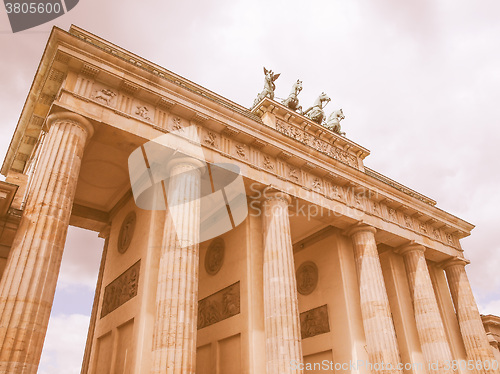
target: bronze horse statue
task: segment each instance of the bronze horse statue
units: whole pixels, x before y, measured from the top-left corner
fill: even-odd
[[[321,124],[323,121],[325,117],[325,113],[324,113],[323,109],[328,103],[331,99],[323,92],[315,101],[312,107],[308,108],[303,114],[304,115],[313,121],[319,124]]]
[[[268,70],[264,67],[265,80],[264,87],[263,91],[260,93],[254,101],[252,108],[254,107],[262,100],[266,97],[269,97],[272,101],[274,98],[274,91],[276,87],[274,83],[274,82],[280,75],[279,73],[275,74],[272,70]]]
[[[326,122],[326,123],[325,127],[334,132],[342,136],[345,136],[345,132],[341,131],[340,121],[344,119],[345,119],[342,108],[331,113]]]
[[[298,80],[297,81],[294,85],[293,85],[290,93],[287,99],[283,100],[282,104],[286,106],[290,109],[302,113],[302,107],[297,104],[299,104],[298,95],[301,92],[302,88],[302,81]]]

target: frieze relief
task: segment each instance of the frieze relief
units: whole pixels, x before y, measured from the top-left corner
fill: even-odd
[[[372,207],[371,210],[371,214],[410,230],[414,231],[420,234],[441,242],[446,245],[448,245],[460,250],[460,247],[454,235],[450,233],[446,233],[441,229],[437,228],[433,228],[431,224],[418,220],[418,219],[407,214],[404,214],[396,209],[376,201],[369,200]],[[437,220],[430,220],[435,223]]]
[[[179,132],[183,131],[184,126],[183,125],[181,118],[177,116],[173,116],[171,122],[170,127],[170,131],[174,131]]]
[[[247,153],[245,145],[241,144],[235,144],[235,153],[239,158],[246,159],[247,157]]]
[[[264,155],[263,160],[263,167],[268,170],[273,171],[274,169],[274,165],[270,157],[271,156]]]
[[[217,148],[217,136],[214,132],[208,131],[205,135],[203,140],[205,144],[211,147]]]
[[[301,335],[302,339],[313,337],[321,334],[330,332],[329,319],[328,315],[328,311],[327,304],[301,313],[300,314],[300,319]]]
[[[288,178],[294,182],[297,183],[299,183],[299,171],[296,167],[292,166],[289,166],[288,169]]]
[[[145,106],[137,105],[139,106],[136,106],[135,114],[144,119],[148,121],[151,121],[151,117],[149,115],[149,109]]]
[[[278,120],[276,123],[276,130],[277,130],[285,135],[290,137],[321,152],[335,159],[352,167],[359,169],[358,161],[357,157],[344,150],[314,136],[292,125],[283,123],[284,122]]]
[[[105,288],[100,318],[102,318],[116,309],[137,295],[140,270],[140,260],[139,260],[109,284]]]
[[[231,317],[240,313],[240,283],[239,281],[199,301],[198,306],[198,314],[197,329],[199,330],[203,328],[214,324]]]

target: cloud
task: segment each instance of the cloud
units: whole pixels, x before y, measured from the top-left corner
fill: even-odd
[[[79,314],[72,314],[70,315],[63,315],[51,316],[40,362],[38,374],[76,374],[80,373],[90,318],[91,317]]]
[[[70,227],[68,233],[61,265],[61,269],[58,281],[58,287],[64,288],[76,285],[83,286],[94,292],[104,243],[103,239],[98,237],[98,233],[74,227]]]

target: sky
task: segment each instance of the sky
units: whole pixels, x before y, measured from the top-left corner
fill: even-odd
[[[276,97],[286,98],[295,80],[302,79],[304,88],[299,97],[302,106],[308,107],[322,91],[333,99],[326,108],[327,114],[341,107],[346,117],[341,125],[348,138],[370,150],[365,165],[437,201],[438,207],[476,225],[471,236],[460,241],[471,263],[467,270],[481,313],[500,315],[500,242],[496,237],[499,229],[500,189],[497,148],[500,138],[499,104],[500,93],[500,1],[414,0],[373,0],[251,1],[225,0],[181,1],[81,0],[73,10],[52,22],[12,35],[4,8],[0,7],[0,81],[2,85],[0,92],[0,154],[5,155],[52,26],[67,30],[74,24],[234,101],[248,107],[263,87],[263,66],[282,74],[277,81]],[[94,233],[70,228],[39,372],[43,374],[79,373],[103,241]]]

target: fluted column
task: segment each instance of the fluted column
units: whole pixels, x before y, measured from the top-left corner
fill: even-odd
[[[165,225],[159,266],[155,324],[154,328],[152,374],[195,374],[198,295],[199,235],[200,225],[200,183],[203,166],[201,162],[191,158],[183,158],[171,161],[169,165],[170,175],[167,192],[167,197],[169,212]]]
[[[455,258],[443,264],[447,277],[459,324],[460,330],[464,343],[468,360],[473,360],[484,364],[488,360],[490,364],[495,359],[490,348],[486,333],[472,291],[465,269],[468,261],[459,258]],[[480,369],[478,373],[494,373],[498,374],[500,371],[491,369],[490,370]]]
[[[384,363],[383,370],[377,372],[386,374],[391,373],[402,373],[398,368],[400,360],[397,342],[386,289],[376,243],[375,238],[376,229],[367,225],[359,225],[348,231],[352,239],[360,292],[360,302],[369,359],[372,364],[379,364]]]
[[[304,371],[295,369],[302,361],[302,354],[297,293],[288,207],[291,198],[286,194],[281,192],[265,192],[266,199],[263,204],[263,224],[264,258],[263,271],[264,285],[264,301],[267,374],[301,373]]]
[[[93,133],[92,125],[83,117],[72,113],[64,112],[52,115],[46,120],[49,130],[40,153],[40,157],[20,224],[14,240],[6,269],[0,285],[0,373],[35,373],[38,367],[53,300],[63,252],[84,146]]]
[[[398,252],[403,255],[411,295],[413,303],[415,319],[419,338],[423,353],[428,365],[437,365],[437,370],[441,373],[453,373],[453,370],[444,368],[449,368],[453,359],[441,316],[424,254],[425,249],[422,245],[412,244],[399,249]]]

